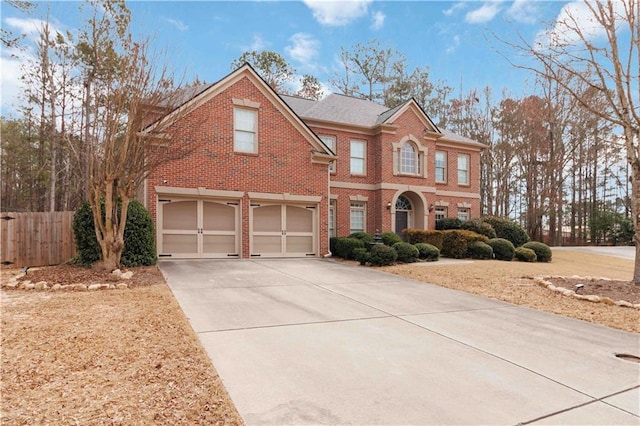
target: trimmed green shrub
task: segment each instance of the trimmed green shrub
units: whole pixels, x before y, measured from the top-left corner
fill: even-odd
[[[355,232],[351,234],[350,233],[349,238],[355,238],[360,240],[364,242],[365,244],[365,248],[368,243],[372,243],[374,240],[374,236],[368,233],[364,232]]]
[[[441,230],[460,229],[463,223],[460,219],[456,218],[443,218],[436,221],[436,230]]]
[[[496,237],[506,239],[512,242],[515,248],[531,240],[525,230],[518,224],[508,219],[492,216],[484,216],[479,220],[490,224],[496,232]]]
[[[488,244],[481,241],[476,241],[468,244],[467,256],[473,259],[477,259],[482,260],[491,259],[493,255],[493,251],[492,247]]]
[[[395,243],[402,242],[402,238],[400,236],[393,232],[385,232],[380,234],[383,244],[387,245],[388,246],[393,246]]]
[[[396,250],[397,254],[397,260],[401,262],[408,263],[412,263],[418,261],[419,252],[417,248],[413,245],[409,243],[403,242],[396,242],[392,247]]]
[[[397,258],[397,253],[395,249],[391,247],[384,245],[375,245],[371,248],[369,260],[369,263],[374,266],[385,266],[393,264]]]
[[[537,258],[536,252],[531,249],[523,247],[519,247],[515,249],[515,257],[518,261],[529,262],[536,262]]]
[[[330,252],[335,256],[337,256],[336,251],[336,244],[340,237],[332,237],[329,239],[330,247]]]
[[[438,261],[440,254],[440,250],[436,247],[430,244],[424,243],[418,243],[414,245],[418,249],[419,255],[418,253],[418,258],[423,260],[430,261]]]
[[[478,219],[471,219],[473,220],[466,221],[461,224],[461,229],[465,230],[469,230],[485,236],[490,239],[492,238],[496,238],[497,236],[495,231],[491,225]]]
[[[367,261],[368,261],[370,256],[369,252],[366,248],[362,247],[360,248],[355,248],[353,251],[353,255],[354,259],[360,263],[360,265],[366,265]]]
[[[451,230],[443,231],[444,237],[441,252],[442,256],[451,258],[460,259],[465,257],[467,252],[469,242],[463,232],[472,232],[470,231]]]
[[[442,231],[432,230],[410,229],[405,229],[403,233],[405,241],[412,244],[423,243],[429,244],[434,246],[440,250],[442,249],[443,241],[443,235]]]
[[[507,261],[511,261],[515,254],[515,248],[512,242],[506,239],[500,238],[497,238],[489,240],[489,244],[493,250],[494,258],[497,260]]]
[[[552,258],[552,252],[549,246],[541,242],[532,241],[525,243],[522,247],[530,249],[534,251],[536,255],[538,262],[551,262]]]
[[[141,203],[132,199],[129,204],[124,234],[124,247],[120,262],[124,266],[129,267],[154,265],[157,260],[154,225],[150,214]],[[72,225],[76,242],[79,263],[88,266],[101,260],[101,251],[95,233],[93,215],[89,203],[84,203],[75,213]],[[104,215],[104,204],[102,210]]]
[[[101,257],[101,250],[95,234],[93,215],[89,203],[85,202],[79,208],[74,215],[72,226],[74,233],[77,251],[77,260],[81,265],[89,266],[99,261]]]
[[[342,258],[347,259],[354,259],[353,251],[357,248],[365,248],[365,242],[361,240],[356,238],[345,237],[341,237],[337,239],[335,246],[335,255]]]

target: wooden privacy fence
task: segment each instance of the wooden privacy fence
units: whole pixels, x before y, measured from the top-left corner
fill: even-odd
[[[65,211],[63,212],[38,212],[16,213],[0,213],[0,263],[5,267],[43,266],[63,263],[76,256],[76,252],[72,226],[74,211]]]

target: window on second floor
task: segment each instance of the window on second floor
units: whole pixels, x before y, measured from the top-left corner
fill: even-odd
[[[400,172],[407,174],[418,174],[419,168],[419,156],[416,151],[416,147],[410,142],[405,142],[402,146],[400,156]]]
[[[350,140],[350,173],[356,175],[366,175],[366,144],[364,141],[356,140]]]
[[[439,183],[446,183],[447,179],[447,153],[443,151],[435,151],[435,181]]]
[[[469,155],[463,154],[458,154],[458,185],[469,185]]]
[[[336,138],[333,136],[319,135],[319,137],[327,147],[331,149],[332,152],[337,154],[336,149]],[[334,160],[329,166],[329,170],[332,174],[336,172],[336,164]]]
[[[243,108],[234,108],[234,151],[238,152],[253,153],[257,153],[257,111]]]

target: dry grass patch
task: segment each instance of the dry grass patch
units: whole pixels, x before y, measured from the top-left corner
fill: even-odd
[[[0,423],[4,425],[29,424],[243,424],[212,365],[166,284],[157,284],[128,290],[114,290],[94,292],[53,292],[1,291],[2,322],[1,399]],[[156,268],[155,278],[162,277]]]
[[[633,261],[614,257],[560,250],[553,252],[553,261],[549,263],[506,262],[490,260],[441,265],[436,262],[432,264],[411,264],[386,267],[383,270],[417,280],[464,291],[504,301],[632,332],[640,333],[640,310],[579,300],[565,296],[542,287],[535,283],[532,278],[536,276],[580,276],[603,277],[615,280],[627,281],[629,286],[634,285],[628,281],[633,273]]]

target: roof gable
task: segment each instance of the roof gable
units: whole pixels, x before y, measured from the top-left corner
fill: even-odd
[[[162,128],[172,124],[181,117],[191,112],[214,98],[243,79],[248,79],[284,116],[312,147],[314,152],[324,157],[328,156],[329,160],[334,159],[334,155],[318,137],[296,113],[257,73],[249,64],[245,64],[217,82],[212,84],[186,90],[180,98],[184,101],[179,106],[163,117],[144,129],[145,134],[157,128]]]

